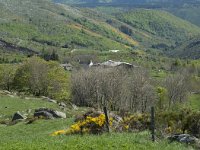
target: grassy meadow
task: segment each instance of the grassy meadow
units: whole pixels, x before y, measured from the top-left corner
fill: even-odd
[[[104,150],[111,149],[119,150],[123,149],[128,150],[139,150],[137,149],[146,150],[161,150],[159,149],[168,150],[192,150],[193,148],[182,144],[176,143],[169,143],[169,141],[157,139],[155,143],[151,142],[151,136],[148,131],[137,133],[114,133],[98,135],[77,135],[59,136],[53,137],[49,135],[56,130],[66,129],[72,124],[74,119],[74,115],[83,113],[87,108],[79,108],[78,110],[74,110],[70,109],[66,110],[68,117],[67,119],[41,120],[37,120],[31,124],[26,124],[26,122],[21,122],[14,125],[6,126],[0,123],[0,133],[1,137],[0,144],[0,150],[23,150],[44,149],[53,150],[57,149],[90,150],[97,149]],[[7,118],[11,118],[12,114],[17,111],[24,112],[28,109],[33,109],[44,107],[52,108],[58,110],[60,109],[56,104],[44,101],[44,100],[33,98],[25,98],[2,96],[1,94],[0,101],[0,113],[1,115],[0,120]],[[192,98],[194,103],[196,98]]]

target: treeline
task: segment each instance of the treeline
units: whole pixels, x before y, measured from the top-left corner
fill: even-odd
[[[66,100],[68,99],[70,94],[69,85],[69,75],[60,66],[57,62],[49,61],[48,62],[40,58],[36,57],[32,57],[25,61],[21,64],[15,65],[8,64],[0,65],[0,88],[4,90],[13,91],[17,91],[21,93],[30,94],[34,95],[35,96],[47,96],[53,98],[62,100]]]
[[[78,105],[83,106],[89,106],[101,108],[106,105],[112,110],[118,110],[121,108],[136,111],[140,111],[145,112],[149,107],[154,104],[155,96],[154,90],[150,83],[149,79],[146,72],[141,69],[134,70],[129,72],[124,71],[126,70],[107,68],[109,69],[101,69],[91,69],[86,71],[84,70],[77,72],[72,75],[72,90],[73,102]]]
[[[99,108],[106,106],[111,110],[117,111],[124,110],[135,112],[145,112],[149,111],[150,107],[154,106],[161,110],[165,110],[176,107],[177,105],[182,104],[188,100],[188,95],[191,88],[190,83],[190,75],[187,71],[183,71],[180,73],[174,74],[169,76],[160,83],[150,78],[146,70],[142,68],[137,68],[128,71],[123,69],[109,68],[101,68],[96,69],[94,68],[92,69],[79,71],[74,73],[72,76],[72,102],[80,106],[89,106]]]
[[[61,100],[67,100],[79,106],[87,106],[101,109],[103,106],[107,106],[110,110],[117,111],[145,112],[149,111],[150,107],[153,106],[160,110],[167,110],[178,106],[187,102],[189,93],[192,92],[199,92],[199,71],[198,67],[191,66],[181,70],[182,71],[177,71],[178,68],[172,70],[176,71],[168,72],[168,76],[161,79],[153,78],[151,77],[146,69],[141,67],[131,69],[115,68],[92,68],[81,70],[81,69],[71,72],[66,72],[56,61],[46,61],[38,57],[32,57],[20,64],[4,64],[0,65],[0,89],[5,90],[18,92],[24,94],[31,94],[35,96],[47,96],[54,99]],[[176,61],[176,67],[180,63]]]

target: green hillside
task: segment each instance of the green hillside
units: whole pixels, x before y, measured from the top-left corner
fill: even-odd
[[[200,28],[188,22],[176,17],[171,14],[164,11],[142,9],[138,9],[124,13],[119,13],[115,16],[103,13],[95,9],[74,7],[66,5],[53,3],[51,0],[24,0],[23,2],[20,0],[0,0],[0,43],[5,43],[0,45],[1,57],[8,59],[12,58],[13,56],[19,55],[19,58],[23,58],[23,54],[29,55],[33,53],[37,54],[55,51],[62,57],[67,53],[71,52],[73,49],[88,50],[107,51],[113,49],[125,50],[136,49],[145,49],[150,48],[159,49],[160,47],[164,47],[164,49],[170,49],[176,45],[176,43],[180,43],[200,33]]]
[[[156,9],[165,10],[175,15],[196,25],[200,26],[200,22],[199,20],[200,14],[199,16],[200,6],[200,1],[196,0],[175,0],[177,1],[171,0],[52,0],[55,2],[60,3],[64,3],[72,5],[76,5],[86,7],[97,7],[99,6],[104,7],[107,12],[110,12],[110,6],[113,7],[117,9],[116,7],[126,10],[132,8],[132,9],[139,8],[145,8]]]
[[[185,5],[187,6],[178,9],[176,8],[167,8],[166,10],[177,16],[190,22],[196,25],[200,26],[200,5],[190,6],[189,6]]]
[[[135,10],[117,15],[116,16],[118,19],[126,23],[139,30],[145,31],[146,33],[158,38],[158,37],[164,39],[170,43],[180,43],[180,41],[182,41],[200,33],[200,28],[190,23],[172,15],[173,14],[168,13],[164,11],[155,10],[143,9],[137,9]]]
[[[182,58],[193,59],[200,59],[200,36],[198,37],[196,37],[184,42],[179,46],[177,46],[176,51],[173,52],[175,53],[171,53],[174,55]]]
[[[128,40],[123,33],[119,33],[113,30],[111,26],[107,26],[97,20],[94,20],[87,17],[83,16],[81,10],[64,5],[59,4],[55,4],[47,0],[34,0],[36,1],[27,0],[23,1],[23,3],[19,0],[14,1],[12,0],[0,0],[0,31],[1,39],[5,40],[5,41],[22,47],[26,47],[38,52],[42,50],[50,50],[54,49],[59,50],[68,50],[76,48],[84,48],[100,50],[119,49],[126,49],[135,44],[134,41]]]

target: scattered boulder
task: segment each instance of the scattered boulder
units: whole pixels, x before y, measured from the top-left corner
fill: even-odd
[[[62,118],[66,118],[66,114],[62,112],[53,110],[51,109],[45,108],[42,108],[35,110],[34,117],[43,117],[47,119]]]
[[[57,104],[57,101],[49,98],[48,101],[49,102]]]
[[[62,112],[57,111],[53,111],[54,114],[53,115],[54,117],[59,118],[66,118],[66,114]]]
[[[26,119],[25,115],[24,117],[19,111],[15,113],[12,118],[12,121],[22,120]]]
[[[16,97],[13,95],[8,94],[6,95],[12,98]]]
[[[78,107],[74,104],[72,104],[72,108],[75,110],[78,110]]]
[[[58,102],[57,101],[50,98],[49,97],[41,96],[42,99],[47,101],[50,102],[57,104]]]
[[[66,104],[63,102],[61,102],[57,104],[61,107],[66,107]]]
[[[44,117],[46,119],[54,119],[53,115],[47,111],[37,111],[34,113],[34,117],[39,117],[37,118]]]
[[[113,129],[120,131],[123,129],[121,128],[120,127],[120,123],[124,121],[123,120],[122,117],[119,116],[113,113],[110,113],[109,116],[111,118],[113,118],[113,122],[112,125]]]
[[[194,144],[199,140],[197,138],[188,134],[174,134],[169,137],[168,138],[171,142],[176,141],[177,142],[189,144]]]
[[[41,96],[42,100],[48,100],[50,98],[43,96]]]
[[[3,90],[2,93],[6,95],[11,95],[11,92],[6,90]]]
[[[113,113],[111,113],[110,112],[109,117],[111,117],[117,122],[122,122],[123,120],[121,116],[120,118],[120,116]]]

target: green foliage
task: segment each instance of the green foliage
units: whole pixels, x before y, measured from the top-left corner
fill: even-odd
[[[199,5],[188,5],[184,6],[178,9],[176,8],[168,8],[167,11],[168,11],[179,17],[184,19],[185,20],[189,21],[194,24],[200,26],[200,20],[199,22],[200,13],[200,9]]]
[[[39,96],[40,94],[45,95],[47,94],[47,82],[46,77],[48,72],[48,68],[47,64],[44,60],[34,57],[33,57],[22,64],[17,71],[15,77],[14,81],[15,89],[19,90],[20,91],[26,91],[34,94],[35,95]]]
[[[8,65],[0,65],[0,88],[6,90],[11,90],[11,89],[13,85],[13,81],[15,76],[15,72],[16,72],[18,66],[16,65],[10,65],[6,64]]]
[[[192,94],[189,98],[189,100],[188,104],[190,105],[191,109],[198,110],[200,110],[200,94]]]
[[[166,105],[168,105],[167,102],[167,92],[166,88],[161,87],[157,87],[158,100],[157,105],[158,109],[162,110],[165,109],[166,109]]]
[[[197,137],[200,137],[200,112],[198,111],[192,111],[189,109],[182,109],[180,110],[172,111],[158,112],[156,116],[158,130],[159,128],[162,130],[164,129],[166,133],[188,133],[193,135]]]
[[[1,7],[5,5],[8,7],[3,7],[0,11],[0,32],[4,40],[10,43],[18,46],[27,47],[35,51],[41,51],[44,49],[47,51],[52,51],[53,48],[59,51],[63,48],[66,50],[70,50],[76,48],[88,48],[98,50],[121,49],[127,49],[127,46],[132,45],[126,38],[117,33],[111,28],[104,23],[99,22],[98,20],[92,19],[85,14],[81,10],[67,6],[60,5],[56,5],[48,1],[43,0],[43,1],[36,0],[36,1],[27,0],[22,5],[20,0],[12,1],[6,1],[2,0],[0,3]],[[13,10],[11,13],[9,9]],[[91,10],[90,15],[93,13]],[[29,9],[30,6],[33,9]]]
[[[181,58],[188,59],[199,59],[200,57],[200,36],[196,36],[191,39],[187,40],[183,42],[178,46],[176,47],[175,51],[171,53],[172,55],[177,56]]]
[[[60,67],[58,63],[54,62],[47,62],[41,59],[36,57],[32,57],[22,64],[17,71],[14,80],[15,89],[21,92],[27,92],[32,94],[36,96],[45,95],[45,96],[49,96],[52,98],[63,100],[67,100],[69,97],[69,77],[62,67]]]
[[[65,100],[69,100],[70,94],[70,80],[70,75],[62,69],[63,68],[58,67],[58,64],[54,62],[49,62],[49,69],[47,77],[48,79],[48,96],[58,99]]]
[[[18,0],[14,1],[8,0],[9,1],[1,0],[0,19],[0,31],[2,39],[12,44],[30,49],[37,52],[40,52],[44,50],[50,52],[55,49],[58,53],[61,60],[62,58],[61,50],[62,51],[68,52],[74,49],[87,49],[105,51],[112,49],[126,50],[140,46],[143,50],[146,47],[151,47],[158,44],[166,45],[168,50],[172,44],[174,47],[175,41],[179,42],[200,33],[199,28],[168,13],[162,11],[152,10],[136,10],[120,14],[115,17],[105,14],[103,14],[93,9],[92,10],[83,8],[82,9],[63,5],[56,5],[48,1],[42,0],[44,1],[34,0],[36,1],[26,0],[25,4]],[[109,23],[108,20],[112,20],[113,23]],[[27,8],[32,7],[32,10]],[[8,10],[13,10],[12,12]]]
[[[132,26],[137,29],[145,31],[150,34],[155,35],[158,37],[164,37],[165,39],[169,39],[168,41],[172,43],[174,41],[180,42],[181,41],[188,38],[188,34],[193,35],[198,35],[200,32],[200,28],[187,22],[164,11],[155,10],[141,9],[137,9],[126,13],[122,13],[122,14],[117,16],[117,18],[126,23]]]

